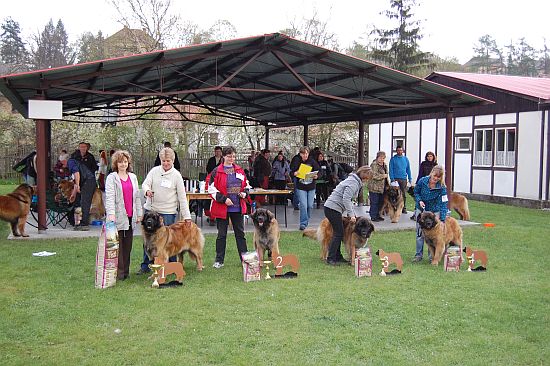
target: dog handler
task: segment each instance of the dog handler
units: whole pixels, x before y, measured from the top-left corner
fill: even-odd
[[[105,201],[107,221],[112,221],[116,224],[119,236],[119,254],[117,280],[124,280],[129,277],[130,256],[132,248],[133,236],[133,230],[136,224],[140,222],[142,218],[142,208],[137,177],[132,171],[132,162],[131,157],[128,151],[119,150],[115,152],[112,157],[111,164],[112,173],[107,176],[105,184],[106,201]]]
[[[179,171],[175,169],[174,165],[175,153],[171,148],[167,147],[160,150],[159,157],[162,165],[153,167],[147,175],[142,185],[143,190],[147,199],[144,206],[145,210],[152,210],[158,212],[163,218],[164,225],[169,225],[175,223],[179,212],[179,218],[184,220],[190,227],[191,223],[191,217],[182,176]],[[140,269],[137,274],[141,274],[150,272],[148,266],[151,262],[144,250],[143,261]],[[175,262],[177,258],[174,256],[170,258],[170,262]]]
[[[230,218],[232,223],[236,241],[239,257],[241,260],[241,253],[247,252],[247,245],[244,230],[244,219],[243,215],[246,214],[246,204],[245,199],[250,188],[244,170],[239,166],[235,164],[236,152],[235,147],[229,146],[222,149],[223,160],[223,164],[218,165],[211,173],[207,180],[208,188],[208,193],[212,196],[211,217],[216,220],[218,232],[216,243],[216,257],[213,267],[218,269],[224,266],[227,231]]]
[[[444,225],[447,215],[447,207],[448,203],[447,190],[445,185],[444,168],[440,165],[434,166],[429,175],[421,178],[414,187],[414,191],[416,204],[416,217],[418,217],[422,211],[429,211],[440,215],[440,220]],[[421,262],[423,256],[424,238],[420,227],[417,220],[416,227],[416,252],[413,259],[413,263]]]
[[[327,264],[333,266],[339,265],[341,263],[348,263],[342,255],[340,249],[344,235],[344,231],[342,219],[344,212],[354,223],[356,218],[352,203],[352,199],[356,199],[364,183],[371,179],[373,175],[372,168],[366,165],[357,169],[357,171],[350,173],[346,179],[338,184],[324,204],[324,210],[325,216],[331,224],[333,231],[333,237],[331,241],[327,258]]]

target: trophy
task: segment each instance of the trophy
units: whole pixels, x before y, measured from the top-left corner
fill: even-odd
[[[155,288],[159,288],[158,278],[159,274],[158,271],[164,266],[160,264],[149,264],[149,268],[153,271],[153,275],[152,275],[154,280],[151,286],[151,287]]]
[[[266,273],[264,279],[267,280],[271,279],[271,277],[269,271],[269,264],[273,263],[271,262],[273,261],[263,261],[263,262],[266,266]]]

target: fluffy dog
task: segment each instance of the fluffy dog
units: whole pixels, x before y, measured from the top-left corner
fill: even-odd
[[[272,212],[263,208],[258,208],[251,216],[255,228],[253,238],[254,246],[258,254],[260,261],[264,261],[264,251],[268,250],[268,256],[272,258],[272,252],[279,252],[279,248],[278,245],[280,236],[279,225]]]
[[[458,193],[448,191],[448,209],[452,211],[453,210],[458,214],[461,220],[470,221],[470,215],[468,201],[466,197]],[[414,191],[414,186],[410,186],[408,190],[409,195],[415,198]]]
[[[462,249],[462,242],[463,232],[455,218],[447,217],[445,224],[441,223],[438,217],[432,212],[424,211],[417,218],[418,223],[422,230],[424,237],[432,258],[431,265],[437,265],[441,259],[444,252],[450,244],[459,245]]]
[[[400,254],[396,252],[386,252],[381,249],[380,249],[375,253],[379,257],[382,262],[384,275],[388,273],[390,273],[389,268],[390,264],[395,264],[396,268],[399,272],[403,272],[402,271],[403,262]]]
[[[28,214],[29,214],[32,197],[34,193],[34,188],[27,184],[21,184],[11,193],[0,196],[0,219],[10,223],[12,233],[14,237],[28,237],[24,230]]]
[[[183,264],[183,253],[188,252],[191,258],[195,260],[197,264],[197,270],[201,271],[203,268],[203,259],[204,237],[201,231],[196,224],[191,222],[190,224],[181,221],[168,226],[164,226],[162,218],[156,211],[148,211],[144,216],[142,222],[142,229],[145,252],[151,260],[158,258],[161,263],[168,262],[170,256],[178,255],[178,261]]]
[[[354,224],[349,217],[343,217],[344,235],[344,242],[349,259],[353,261],[355,257],[355,249],[364,246],[374,231],[374,227],[370,220],[365,217],[358,217]],[[321,245],[321,259],[326,260],[328,254],[329,246],[333,236],[333,230],[331,225],[327,218],[325,218],[321,221],[317,230],[308,229],[304,230],[303,235],[315,239],[319,241]]]
[[[388,213],[390,217],[392,223],[398,223],[404,206],[404,198],[400,188],[394,186],[390,186],[385,190],[384,195],[384,201],[380,213],[381,217],[384,213]]]
[[[97,187],[94,192],[92,197],[92,201],[90,209],[90,216],[93,216],[98,219],[102,219],[105,215],[105,209],[102,192]],[[75,201],[70,201],[71,194],[74,188],[74,181],[62,180],[57,184],[63,196],[72,203]]]

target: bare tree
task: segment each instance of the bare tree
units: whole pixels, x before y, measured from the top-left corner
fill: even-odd
[[[178,29],[180,29],[179,25],[180,19],[179,15],[173,14],[171,0],[109,0],[115,8],[119,16],[118,22],[129,29],[135,29],[145,31],[151,40],[147,40],[140,36],[139,32],[132,32],[136,44],[139,48],[147,51],[151,51],[164,48],[174,39]]]

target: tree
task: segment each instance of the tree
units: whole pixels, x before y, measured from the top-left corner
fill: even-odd
[[[487,34],[481,37],[480,37],[477,44],[475,44],[473,49],[475,53],[476,63],[476,67],[478,72],[489,73],[500,73],[501,66],[503,65],[503,54],[502,50],[498,47],[496,41],[489,35]]]
[[[21,38],[21,31],[19,23],[8,17],[0,27],[2,33],[0,35],[0,60],[4,63],[9,65],[9,72],[19,72],[28,70],[29,55],[24,43]]]
[[[424,37],[421,33],[421,20],[414,20],[413,7],[417,6],[415,0],[390,0],[390,5],[391,9],[380,13],[396,23],[395,28],[387,29],[374,28],[371,33],[374,37],[374,48],[372,54],[374,60],[381,62],[390,67],[401,71],[414,74],[417,69],[433,68],[433,64],[430,61],[430,53],[421,51],[418,43]]]
[[[34,68],[39,69],[62,66],[73,64],[76,58],[76,53],[73,48],[69,43],[68,35],[61,20],[60,19],[55,27],[51,18],[41,33],[35,37],[35,47],[32,52],[32,63]]]
[[[237,32],[235,26],[228,21],[219,19],[209,29],[200,29],[198,25],[192,22],[188,21],[184,24],[180,33],[179,41],[179,45],[186,46],[196,44],[201,44],[218,41],[232,39],[236,37]]]
[[[105,50],[105,40],[101,31],[99,31],[95,37],[91,32],[86,32],[82,34],[78,43],[78,62],[80,63],[104,59],[108,57],[107,56]]]
[[[289,27],[282,30],[279,32],[286,34],[291,37],[302,40],[311,44],[330,49],[335,51],[339,51],[339,45],[337,35],[333,32],[329,30],[329,19],[321,20],[316,9],[314,9],[311,18],[302,18],[302,20],[298,22],[292,21]]]
[[[175,37],[178,32],[180,19],[179,15],[173,14],[171,0],[112,0],[110,1],[116,10],[119,16],[118,22],[129,29],[137,29],[145,31],[151,40],[141,37],[138,32],[134,32],[134,41],[137,49],[142,49],[146,51],[150,51],[162,49],[168,45]]]

